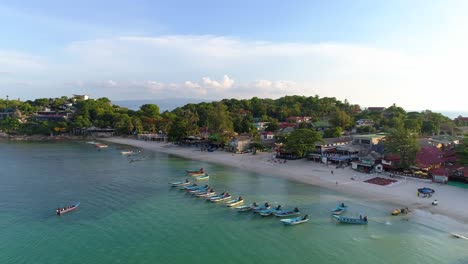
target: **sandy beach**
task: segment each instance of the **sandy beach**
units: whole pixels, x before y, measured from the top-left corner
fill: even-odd
[[[353,195],[374,201],[382,201],[393,204],[394,208],[389,208],[389,213],[396,208],[408,207],[412,210],[423,210],[447,216],[464,223],[468,223],[468,210],[464,210],[466,201],[468,201],[468,189],[461,188],[415,179],[396,179],[397,182],[384,186],[363,182],[375,177],[391,178],[384,174],[366,174],[355,171],[348,167],[341,169],[337,169],[333,166],[329,166],[306,160],[289,160],[285,163],[273,162],[272,153],[242,154],[235,154],[223,151],[207,152],[202,152],[198,149],[191,147],[182,147],[169,143],[151,142],[133,139],[115,137],[102,139],[109,142],[128,145],[146,150],[167,153],[191,159],[216,163],[239,168],[265,175],[284,178],[291,180],[327,188],[340,192]],[[430,198],[417,197],[417,188],[428,187],[435,190],[434,195]],[[439,201],[437,207],[430,204],[435,200]]]

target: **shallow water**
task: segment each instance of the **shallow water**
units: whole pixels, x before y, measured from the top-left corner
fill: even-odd
[[[417,211],[405,216],[390,216],[392,208],[387,204],[343,195],[326,189],[253,173],[234,168],[188,160],[160,153],[142,153],[143,159],[133,162],[121,155],[117,145],[98,151],[91,145],[83,143],[14,143],[0,142],[0,230],[0,263],[239,263],[468,263],[468,241],[451,237],[449,232],[468,234],[466,226],[443,216]],[[220,204],[209,203],[169,186],[168,182],[185,179],[184,170],[204,167],[211,176],[208,182],[220,193],[225,190],[236,196],[242,195],[247,203],[268,201],[274,205],[280,204],[285,208],[298,207],[312,219],[307,223],[295,226],[283,226],[277,218],[265,218],[249,213],[239,213]],[[345,202],[350,207],[345,216],[369,215],[370,223],[364,227],[340,224],[330,217],[329,211],[340,202]],[[77,210],[59,217],[54,214],[54,208],[76,202],[82,202]]]

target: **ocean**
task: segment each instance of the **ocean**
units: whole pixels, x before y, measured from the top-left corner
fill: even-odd
[[[468,240],[452,238],[451,231],[468,235],[468,227],[464,224],[443,216],[417,211],[404,216],[391,216],[392,206],[380,201],[369,201],[317,187],[210,163],[194,161],[161,153],[143,152],[137,160],[119,154],[122,146],[114,145],[98,151],[91,145],[83,142],[51,143],[15,143],[0,141],[0,263],[68,264],[77,263],[224,263],[360,263],[468,263]],[[283,226],[276,217],[261,217],[250,212],[240,213],[221,204],[209,203],[170,186],[168,182],[186,179],[185,170],[196,169],[204,167],[211,176],[207,182],[218,192],[227,191],[234,196],[243,196],[247,204],[268,202],[288,208],[297,207],[310,216],[310,222],[295,226]],[[342,202],[348,205],[347,216],[369,215],[369,225],[357,226],[337,223],[330,215],[329,211]],[[76,210],[61,216],[55,216],[55,208],[80,201],[82,205]]]

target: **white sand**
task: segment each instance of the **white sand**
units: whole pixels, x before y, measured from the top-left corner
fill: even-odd
[[[387,202],[395,205],[395,208],[389,208],[389,213],[396,208],[408,207],[412,210],[419,209],[447,216],[468,224],[468,189],[464,189],[415,179],[398,179],[398,182],[385,186],[367,183],[363,181],[376,177],[389,178],[383,174],[365,174],[357,172],[348,167],[343,169],[337,169],[333,166],[329,166],[306,160],[289,160],[285,163],[277,163],[271,162],[273,153],[241,154],[235,154],[223,151],[207,152],[202,152],[195,148],[181,147],[168,143],[161,143],[114,137],[105,140],[110,142],[132,146],[147,150],[172,154],[191,159],[212,162],[236,167],[266,175],[280,177],[300,182],[328,188],[340,192],[359,196],[370,200]],[[417,188],[428,187],[435,190],[435,194],[430,198],[417,197]],[[437,206],[430,205],[436,198],[439,202]]]

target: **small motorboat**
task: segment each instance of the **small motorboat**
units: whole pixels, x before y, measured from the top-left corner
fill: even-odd
[[[438,206],[438,201],[436,200],[435,199],[432,203],[432,205],[436,206],[437,204]]]
[[[367,224],[368,222],[367,216],[362,217],[358,218],[342,217],[344,216],[333,215],[333,217],[337,220],[342,223],[351,224]]]
[[[271,209],[271,208],[258,211],[257,214],[258,212],[261,216],[265,217],[273,215],[274,213],[281,212],[281,205],[279,205],[275,208]]]
[[[243,205],[241,206],[235,207],[236,210],[238,210],[238,212],[244,212],[251,211],[252,209],[251,205]]]
[[[294,210],[284,211],[274,212],[273,214],[277,217],[290,217],[297,216],[301,214],[299,210],[296,207]]]
[[[234,199],[229,201],[225,203],[227,207],[232,207],[243,204],[244,202],[243,198],[241,197],[237,198],[239,199]]]
[[[186,180],[187,181],[182,181],[170,182],[169,184],[173,185],[171,186],[174,187],[181,187],[186,186],[190,184],[190,181]]]
[[[232,196],[228,194],[224,194],[226,195],[219,197],[215,197],[209,198],[209,201],[215,203],[224,201],[228,200],[232,198]]]
[[[56,214],[60,216],[61,215],[67,213],[76,209],[77,209],[80,204],[80,202],[77,203],[69,206],[67,206],[63,208],[57,208],[56,210]]]
[[[198,180],[208,180],[209,178],[209,176],[206,172],[204,175],[196,176],[195,179]]]
[[[295,225],[303,223],[308,221],[309,220],[308,215],[303,215],[305,216],[293,218],[283,219],[279,220],[285,225]]]
[[[344,212],[345,210],[346,212],[347,207],[348,206],[344,205],[344,202],[337,206],[337,207],[330,212],[334,215],[338,215]]]

